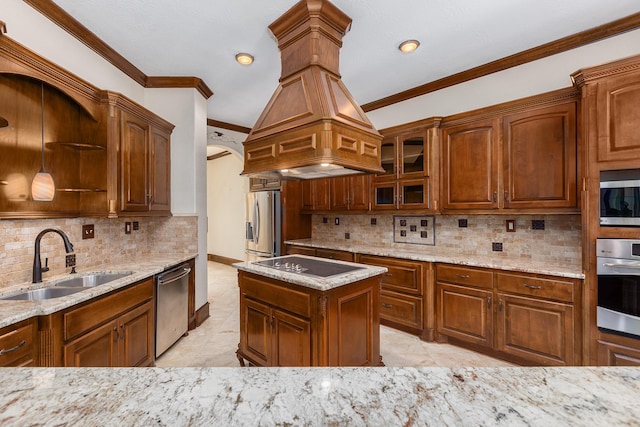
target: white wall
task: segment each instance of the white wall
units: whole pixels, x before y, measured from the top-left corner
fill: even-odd
[[[244,260],[245,218],[245,195],[249,190],[249,179],[240,175],[243,168],[243,160],[238,155],[232,154],[213,160],[207,161],[207,180],[208,226],[207,246],[209,254],[218,255],[239,260]]]

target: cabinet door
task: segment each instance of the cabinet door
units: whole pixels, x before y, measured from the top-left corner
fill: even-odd
[[[427,144],[426,133],[424,131],[420,132],[404,135],[398,137],[398,178],[419,178],[423,177],[429,173],[429,145]]]
[[[429,183],[427,178],[421,178],[423,179],[409,180],[401,180],[398,182],[399,194],[399,209],[428,209],[430,197],[429,192]]]
[[[370,210],[371,179],[371,175],[356,175],[348,177],[349,201],[349,210]]]
[[[301,209],[305,211],[310,211],[314,209],[312,189],[312,184],[313,180],[302,180],[301,185]]]
[[[598,151],[598,162],[640,159],[640,114],[640,74],[638,72],[610,78],[598,83],[597,96],[597,131]]]
[[[380,314],[381,320],[392,322],[392,324],[398,324],[403,326],[413,332],[418,332],[423,330],[423,303],[422,298],[389,291],[382,289],[380,297]]]
[[[345,211],[349,209],[349,176],[342,176],[340,177],[329,178],[330,186],[330,204],[331,210],[341,210]]]
[[[168,134],[155,130],[151,133],[150,152],[150,210],[155,211],[170,211],[170,194],[171,190],[170,179],[170,137]]]
[[[503,159],[505,171],[505,186],[503,196],[505,208],[577,208],[577,177],[576,102],[562,104],[506,116],[503,123]]]
[[[498,309],[496,331],[496,349],[506,353],[525,358],[536,363],[547,365],[570,365],[574,364],[573,349],[574,340],[573,327],[573,309],[571,305],[503,294],[498,293]]]
[[[148,366],[152,364],[154,359],[154,313],[152,300],[135,309],[134,309],[120,317],[117,322],[118,326],[118,334],[120,350],[119,353],[119,366],[129,367]]]
[[[449,284],[437,283],[437,332],[455,338],[472,343],[488,347],[493,347],[492,292]]]
[[[118,353],[119,343],[118,326],[117,322],[113,321],[99,327],[64,346],[64,367],[113,367],[118,366]]]
[[[122,211],[130,212],[149,211],[149,206],[149,142],[149,126],[144,121],[123,112],[121,126],[120,163],[120,194]]]
[[[395,180],[397,177],[397,165],[398,161],[397,142],[397,137],[389,137],[383,139],[381,143],[381,166],[384,170],[384,172],[376,175],[373,181],[380,182],[386,182]]]
[[[398,199],[397,192],[397,182],[379,182],[376,176],[373,185],[373,209],[378,210],[393,210],[397,208],[397,203]]]
[[[262,366],[269,366],[271,350],[271,310],[269,306],[247,298],[242,294],[240,308],[240,329],[241,333],[240,340],[240,348],[242,352],[254,362]]]
[[[301,318],[293,316],[278,310],[272,310],[273,333],[272,352],[269,358],[269,366],[280,366],[291,367],[302,366],[306,367],[311,366],[311,333],[310,322]]]
[[[442,204],[443,209],[491,209],[498,208],[498,159],[499,153],[498,149],[499,133],[498,119],[475,122],[471,124],[459,125],[443,129],[442,138]]]
[[[331,206],[330,194],[331,186],[331,178],[321,178],[312,180],[311,185],[311,191],[313,195],[313,202],[314,210],[330,210]]]

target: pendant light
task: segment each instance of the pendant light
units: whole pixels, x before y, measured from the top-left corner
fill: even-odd
[[[45,148],[44,143],[44,86],[41,82],[41,119],[42,127],[41,150],[41,170],[35,175],[31,185],[32,199],[35,201],[53,201],[55,194],[55,184],[51,175],[45,171],[44,164],[44,152]]]

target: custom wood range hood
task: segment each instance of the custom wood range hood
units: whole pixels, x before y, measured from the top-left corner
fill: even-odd
[[[351,19],[327,0],[302,0],[268,27],[277,40],[281,56],[282,67],[279,85],[244,143],[244,175],[257,176],[274,176],[305,179],[359,173],[382,173],[380,154],[381,137],[343,84],[339,72],[339,51],[342,44],[342,38],[350,28]]]

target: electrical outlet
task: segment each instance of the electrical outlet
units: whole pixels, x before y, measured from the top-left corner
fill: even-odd
[[[130,222],[125,222],[125,234],[131,234],[132,227],[132,223]]]
[[[323,217],[322,221],[325,225],[326,224],[328,223],[328,219],[327,217]]]
[[[377,225],[377,218],[371,218],[371,225]]]
[[[492,242],[492,251],[502,252],[503,250],[503,243],[499,242]]]
[[[65,263],[65,267],[75,267],[76,265],[76,258],[75,254],[70,254],[66,255]]]
[[[345,235],[345,239],[348,239],[346,240],[350,239],[350,233],[346,232]]]
[[[133,229],[134,231],[138,231],[139,229],[139,222],[137,221],[133,221]]]
[[[515,232],[516,230],[516,224],[515,220],[506,220],[506,231],[509,232]]]
[[[468,220],[466,219],[458,219],[458,227],[461,228],[467,228],[468,226]]]
[[[340,224],[340,220],[337,216],[334,221],[335,225],[339,225]]]
[[[82,239],[93,239],[94,237],[94,224],[88,224],[82,226]]]

